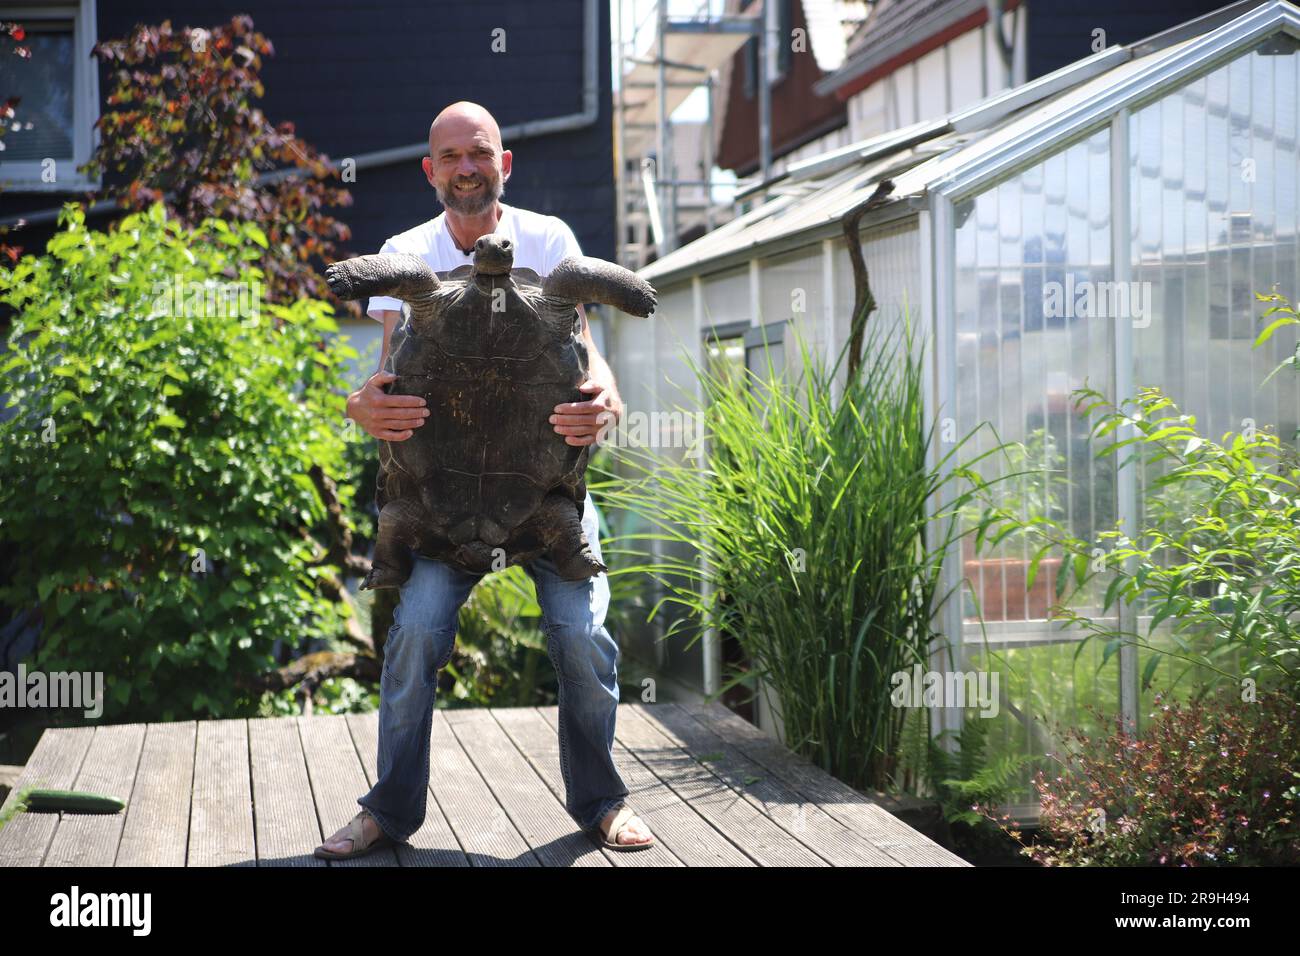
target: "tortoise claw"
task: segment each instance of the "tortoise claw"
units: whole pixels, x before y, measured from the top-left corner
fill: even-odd
[[[332,263],[325,269],[325,278],[332,293],[342,299],[349,300],[354,298],[352,270],[347,268],[345,263]]]

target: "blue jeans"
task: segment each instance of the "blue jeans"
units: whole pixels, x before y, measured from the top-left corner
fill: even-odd
[[[412,575],[402,587],[384,652],[378,734],[377,782],[359,801],[388,836],[403,842],[422,825],[426,814],[430,766],[430,734],[438,672],[452,657],[460,608],[483,575],[467,572],[438,561],[416,556]],[[614,763],[613,748],[619,691],[617,681],[618,646],[604,626],[610,591],[605,573],[584,581],[563,580],[549,557],[541,557],[524,566],[534,582],[543,619],[548,653],[559,677],[558,730],[561,769],[566,791],[565,808],[581,829],[595,827],[610,810],[621,806],[629,793]],[[593,552],[600,558],[596,509],[589,493],[584,504],[582,525]]]

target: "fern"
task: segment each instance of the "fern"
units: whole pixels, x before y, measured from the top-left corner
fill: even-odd
[[[1018,773],[1036,758],[1029,755],[1006,755],[990,763],[987,755],[989,722],[977,717],[967,717],[957,735],[958,751],[955,755],[947,752],[938,743],[943,734],[929,742],[927,770],[930,785],[936,794],[946,821],[950,823],[959,822],[975,827],[987,821],[980,813],[972,809],[973,804],[991,805],[1002,802],[1014,788]]]

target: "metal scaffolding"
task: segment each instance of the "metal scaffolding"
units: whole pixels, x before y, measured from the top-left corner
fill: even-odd
[[[720,0],[701,0],[688,17],[670,16],[668,0],[654,2],[646,15],[636,19],[637,3],[615,0],[616,132],[619,262],[634,270],[675,249],[682,234],[701,226],[711,231],[730,206],[713,201],[714,98],[718,72],[751,37],[765,37],[768,49],[774,45],[773,4],[759,0],[754,14],[723,13]],[[772,51],[758,58],[761,165],[765,180],[771,165],[770,92],[766,77]],[[695,91],[703,88],[708,103],[705,121],[691,131],[701,142],[690,143],[681,125],[671,122],[672,113]],[[687,149],[698,151],[703,175],[684,177],[678,165]],[[630,8],[632,23],[623,22]]]

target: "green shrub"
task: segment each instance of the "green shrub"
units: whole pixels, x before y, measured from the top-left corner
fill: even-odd
[[[107,233],[88,231],[80,208],[69,205],[45,255],[0,272],[0,300],[16,309],[6,357],[0,361],[0,393],[8,396],[0,431],[0,540],[7,554],[0,603],[12,607],[40,606],[44,624],[34,664],[42,669],[105,672],[104,719],[165,719],[256,713],[256,676],[275,666],[271,647],[337,634],[346,607],[322,596],[321,581],[340,572],[311,535],[328,517],[312,472],[337,475],[344,469],[342,362],[354,352],[325,335],[336,330],[328,304],[306,299],[287,308],[251,298],[242,318],[212,297],[200,308],[197,294],[159,307],[161,291],[203,282],[212,290],[253,289],[266,240],[255,225],[233,227],[215,219],[187,231],[157,206],[127,217]]]
[[[1133,433],[1103,447],[1100,456],[1131,449],[1129,460],[1146,469],[1147,487],[1142,526],[1132,538],[1119,527],[1099,533],[1100,542],[1077,539],[1059,522],[1040,515],[1029,519],[1004,511],[987,520],[995,538],[1013,529],[1032,536],[1035,563],[1049,553],[1063,553],[1070,572],[1058,578],[1058,597],[1069,590],[1069,598],[1053,608],[1053,618],[1068,621],[1107,641],[1103,664],[1124,642],[1140,646],[1147,654],[1141,682],[1146,689],[1164,657],[1187,661],[1203,693],[1225,682],[1280,689],[1300,698],[1300,634],[1295,619],[1300,603],[1300,455],[1264,428],[1229,434],[1219,444],[1197,433],[1194,416],[1182,414],[1158,388],[1146,387],[1132,401],[1116,407],[1093,389],[1079,389],[1075,394],[1086,412],[1098,412],[1091,435],[1096,439],[1127,428]],[[1092,583],[1109,581],[1101,599],[1101,612],[1111,612],[1124,602],[1149,615],[1144,631],[1126,631],[1085,602],[1072,606],[1078,596],[1093,592]]]
[[[1227,696],[1207,701],[1158,704],[1158,713],[1140,736],[1129,734],[1117,716],[1115,733],[1105,736],[1067,732],[1072,752],[1058,775],[1037,774],[1035,784],[1041,799],[1040,828],[1052,842],[1024,848],[1023,853],[1046,865],[1147,866],[1276,865],[1300,863],[1300,719],[1300,705],[1285,695],[1272,695],[1252,704]]]

